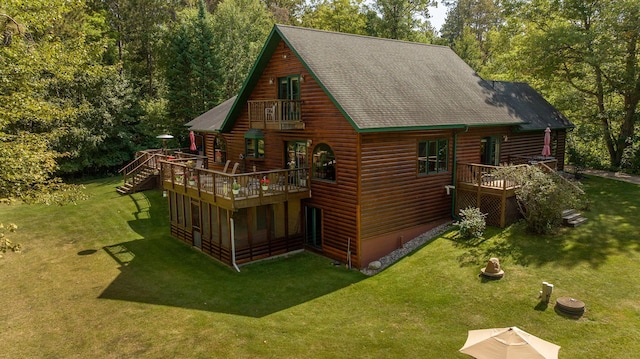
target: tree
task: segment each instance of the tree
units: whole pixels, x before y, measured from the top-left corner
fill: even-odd
[[[527,75],[545,83],[552,92],[569,89],[570,93],[565,92],[564,97],[573,96],[572,111],[582,116],[577,119],[578,127],[597,122],[598,127],[611,167],[620,168],[628,148],[632,148],[636,135],[635,128],[639,119],[638,106],[640,99],[640,62],[639,58],[640,26],[640,0],[607,1],[603,0],[539,0],[534,4],[527,1],[519,0],[509,4],[511,9],[510,21],[518,24],[518,32],[512,39],[511,58],[518,58],[516,63],[504,63],[508,69],[517,65],[520,69],[527,69]]]
[[[458,48],[457,53],[479,73],[483,65],[489,61],[491,56],[490,47],[487,43],[491,32],[502,25],[503,21],[499,1],[495,0],[449,0],[443,2],[448,8],[446,20],[441,29],[441,35],[452,48]]]
[[[233,96],[237,95],[262,47],[273,25],[273,21],[270,15],[259,0],[224,0],[219,6],[217,11],[213,18],[214,48],[219,60],[220,74],[219,101],[223,101]]]
[[[53,202],[59,203],[83,197],[78,187],[64,185],[56,176],[58,168],[57,160],[67,155],[64,149],[56,149],[57,141],[68,132],[69,126],[84,109],[70,101],[62,85],[80,76],[94,76],[103,71],[100,61],[105,47],[99,30],[103,19],[99,13],[85,13],[84,1],[44,0],[34,0],[26,4],[22,1],[3,1],[3,11],[12,19],[11,23],[0,23],[6,40],[0,51],[0,198],[15,197],[30,201]]]
[[[478,73],[481,69],[482,63],[482,52],[477,41],[470,28],[465,27],[461,35],[454,42],[452,48],[457,55],[461,58]]]
[[[324,30],[356,34],[366,34],[366,16],[362,11],[362,0],[322,0],[314,5],[314,7],[305,13],[302,19],[302,26]]]
[[[536,166],[502,167],[496,174],[513,182],[517,185],[515,192],[519,209],[525,220],[529,231],[540,234],[550,233],[562,223],[562,210],[580,208],[584,207],[584,193],[578,184],[569,181],[552,171],[546,172]]]
[[[404,0],[376,0],[373,4],[373,9],[379,14],[380,19],[377,23],[377,28],[375,31],[382,37],[404,40],[414,40],[416,35],[413,31],[424,28],[423,19],[428,19],[429,15],[428,6],[435,6],[435,2],[431,0],[414,0],[410,1]]]
[[[168,32],[166,38],[167,46],[164,58],[165,77],[167,86],[167,111],[173,122],[167,128],[181,133],[179,129],[186,122],[203,113],[218,103],[219,63],[214,54],[215,37],[212,19],[204,6],[204,2],[199,0],[197,12],[187,10],[179,14],[177,23]]]

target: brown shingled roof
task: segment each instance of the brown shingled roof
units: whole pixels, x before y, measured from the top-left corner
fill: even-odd
[[[538,129],[542,123],[552,123],[552,128],[573,127],[571,123],[533,89],[524,84],[488,82],[479,77],[469,66],[448,47],[325,31],[291,26],[275,25],[238,96],[228,100],[187,124],[191,129],[201,131],[225,131],[231,128],[281,39],[290,47],[310,73],[357,131],[379,131],[471,126],[514,125],[524,130]],[[530,104],[525,99],[534,99]]]
[[[518,124],[523,122],[507,110],[504,104],[497,102],[492,88],[448,47],[324,31],[297,27],[277,25],[277,30],[283,35],[284,39],[311,71],[316,79],[336,101],[359,130],[408,127],[414,128],[453,125],[475,125]]]

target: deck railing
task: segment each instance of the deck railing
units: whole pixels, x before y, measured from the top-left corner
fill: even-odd
[[[253,200],[268,197],[280,196],[284,198],[293,193],[309,192],[309,170],[305,168],[276,170],[234,174],[200,168],[193,168],[182,162],[178,163],[173,161],[162,161],[162,182],[171,188],[181,188],[185,190],[191,190],[198,194],[205,194],[210,195],[213,201],[220,199],[236,202],[244,200]]]
[[[271,100],[266,100],[248,101],[249,118],[251,124],[251,128],[260,128],[277,129],[281,130],[286,129],[303,129],[304,125],[301,114],[302,101],[298,100],[290,100],[275,99]]]
[[[159,174],[161,167],[160,161],[174,161],[184,163],[191,161],[197,167],[206,167],[207,156],[194,155],[189,153],[183,152],[179,149],[165,150],[167,149],[147,149],[136,153],[134,160],[118,171],[123,175],[124,183],[131,183],[135,192],[139,175],[144,171],[151,171],[156,174]]]
[[[457,163],[457,181],[460,183],[465,183],[475,185],[482,187],[506,190],[511,189],[515,187],[515,182],[504,177],[499,174],[498,171],[501,167],[497,166],[477,164],[467,163]],[[515,165],[515,167],[526,166],[524,165]]]

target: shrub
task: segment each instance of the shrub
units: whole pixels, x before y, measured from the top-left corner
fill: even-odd
[[[527,224],[527,229],[531,232],[539,234],[549,233],[562,224],[562,210],[585,207],[584,193],[577,182],[571,182],[554,172],[546,172],[536,166],[523,166],[521,167],[506,167],[500,170],[501,175],[515,182],[517,186],[515,193],[519,209]]]
[[[460,213],[461,220],[454,223],[454,225],[458,226],[459,235],[465,238],[480,238],[483,236],[486,225],[486,218],[487,214],[482,213],[479,208],[473,207],[468,207],[468,208],[461,210]]]
[[[21,245],[12,243],[5,235],[5,231],[10,233],[15,231],[18,227],[14,224],[10,224],[6,227],[0,222],[0,259],[3,255],[8,249],[14,252],[21,252]]]

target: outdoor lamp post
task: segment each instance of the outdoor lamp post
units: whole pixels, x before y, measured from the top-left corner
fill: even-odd
[[[169,134],[164,134],[156,136],[156,138],[161,139],[162,139],[163,143],[163,153],[166,154],[166,142],[168,139],[172,139],[175,138],[171,135]]]

